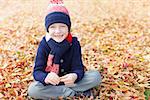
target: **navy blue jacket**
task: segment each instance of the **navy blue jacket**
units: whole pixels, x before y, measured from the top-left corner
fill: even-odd
[[[84,66],[82,61],[81,48],[80,44],[76,37],[73,37],[72,44],[70,48],[68,50],[62,57],[60,61],[61,62],[60,65],[59,76],[62,76],[69,73],[75,73],[77,74],[77,78],[75,82],[77,82],[81,80],[84,74]],[[48,73],[44,71],[46,70],[45,69],[47,65],[48,56],[51,50],[48,45],[44,36],[43,38],[39,45],[36,56],[35,60],[35,64],[33,74],[33,76],[36,81],[40,81],[42,84],[46,85],[46,83],[44,81]]]

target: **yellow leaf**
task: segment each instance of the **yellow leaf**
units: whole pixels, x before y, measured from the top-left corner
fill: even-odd
[[[11,87],[10,83],[8,83],[4,86],[7,88]]]
[[[1,92],[0,94],[0,98],[4,97],[4,96]]]

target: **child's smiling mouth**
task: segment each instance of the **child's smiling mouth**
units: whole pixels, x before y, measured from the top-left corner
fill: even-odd
[[[63,35],[54,35],[54,37],[63,37]]]

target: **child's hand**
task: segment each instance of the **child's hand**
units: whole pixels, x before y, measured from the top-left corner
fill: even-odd
[[[64,84],[69,86],[74,84],[74,83],[77,78],[77,74],[75,73],[69,73],[71,74],[67,74],[61,77],[60,76],[60,81],[63,82],[64,82]]]
[[[51,83],[49,84],[55,85],[59,84],[60,80],[59,76],[55,73],[54,72],[50,72],[45,79],[45,83],[47,84]]]

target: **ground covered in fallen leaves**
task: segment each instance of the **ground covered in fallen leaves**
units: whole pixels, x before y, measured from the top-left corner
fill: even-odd
[[[95,19],[92,21],[80,21],[78,17],[73,16],[72,20],[73,20],[72,34],[78,37],[82,47],[83,62],[87,70],[99,70],[102,75],[102,81],[101,85],[95,88],[93,92],[97,97],[97,99],[106,100],[145,100],[145,95],[146,95],[150,95],[150,26],[148,18],[142,19],[132,20],[127,17],[129,16],[115,17],[103,18]],[[39,13],[34,13],[28,10],[19,10],[10,15],[0,21],[0,99],[13,100],[27,100],[27,89],[31,81],[33,81],[32,72],[34,61],[35,56],[38,45],[45,33],[43,21],[44,16],[39,16]],[[29,4],[28,3],[20,0],[21,1],[17,0],[21,3]],[[8,2],[2,6],[4,6],[8,3],[9,4],[12,0],[8,0]],[[17,7],[21,7],[19,4]],[[16,3],[14,0],[14,4]]]

